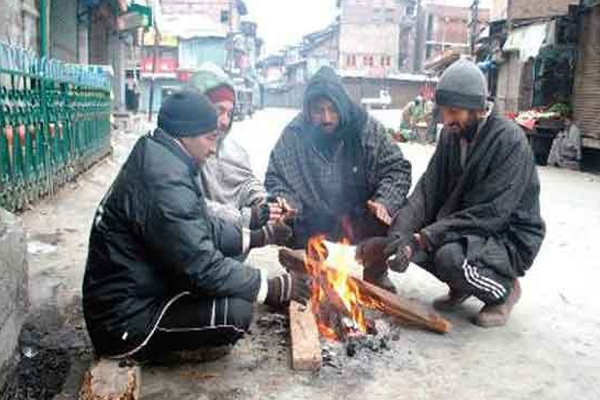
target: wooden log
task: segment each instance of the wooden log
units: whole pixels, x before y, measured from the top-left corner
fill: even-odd
[[[449,332],[452,328],[451,323],[433,310],[413,301],[391,293],[387,291],[356,277],[348,277],[358,288],[361,294],[366,298],[362,305],[385,313],[398,318],[403,321],[425,328],[434,332],[443,333]],[[301,250],[292,250],[283,248],[279,252],[279,261],[288,271],[305,272],[306,253]],[[322,264],[321,270],[324,275],[330,267]]]
[[[321,369],[322,360],[320,338],[318,329],[315,317],[309,304],[305,307],[297,303],[292,301],[289,307],[290,328],[291,342],[292,367],[294,370],[311,371],[315,371]]]
[[[132,365],[120,366],[120,360],[99,359],[95,361],[85,375],[83,385],[80,394],[80,400],[138,400],[140,391],[141,381],[141,376],[140,367],[136,365]]]

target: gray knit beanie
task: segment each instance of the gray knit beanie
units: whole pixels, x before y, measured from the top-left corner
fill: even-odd
[[[446,106],[472,110],[485,110],[488,94],[486,77],[476,64],[466,59],[460,59],[451,65],[442,75],[438,83],[436,91],[436,103],[440,106]]]

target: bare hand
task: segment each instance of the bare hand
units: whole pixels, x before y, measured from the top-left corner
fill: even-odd
[[[284,215],[283,209],[279,203],[280,202],[275,202],[271,203],[268,203],[269,213],[269,217],[268,222],[273,223],[275,223],[282,219],[283,213]]]
[[[379,203],[369,200],[367,203],[367,207],[372,214],[382,223],[387,226],[391,226],[392,222],[392,218],[386,208],[383,204]]]
[[[285,198],[279,197],[278,196],[278,200],[282,210],[282,215],[281,219],[285,222],[294,219],[297,215],[298,214],[298,210],[293,208],[288,202]]]

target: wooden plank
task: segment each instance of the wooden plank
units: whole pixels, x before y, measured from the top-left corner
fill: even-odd
[[[452,328],[451,323],[431,308],[394,294],[387,291],[356,277],[349,277],[356,285],[361,293],[374,300],[371,304],[365,304],[365,306],[375,309],[405,321],[438,333],[448,333]],[[305,272],[306,253],[301,250],[280,249],[279,254],[279,261],[288,271]],[[322,266],[323,274],[330,267]]]
[[[292,301],[289,307],[290,327],[292,362],[292,367],[294,370],[309,371],[318,371],[321,367],[322,359],[319,333],[315,317],[311,309],[310,304],[305,307],[297,303]]]
[[[132,365],[120,366],[120,360],[101,359],[95,361],[85,375],[83,385],[80,394],[80,400],[138,400],[140,391],[141,381],[141,374],[140,367],[136,365]]]

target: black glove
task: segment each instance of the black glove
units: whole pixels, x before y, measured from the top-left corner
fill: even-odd
[[[309,275],[289,273],[291,274],[284,274],[268,280],[268,290],[265,304],[275,307],[288,304],[292,300],[304,305],[306,305],[311,296],[312,290],[312,279]]]
[[[286,245],[292,236],[293,232],[291,228],[287,225],[283,223],[269,223],[262,228],[265,235],[266,245],[277,245],[282,246]]]
[[[386,262],[387,258],[384,252],[385,248],[393,241],[393,238],[385,237],[374,237],[361,242],[357,247],[355,256],[356,260],[360,263],[367,269],[382,269],[382,272],[387,269],[387,264]]]
[[[397,272],[402,273],[406,271],[413,257],[422,247],[414,235],[411,236],[394,240],[385,247],[384,252],[389,268]]]
[[[277,245],[282,246],[286,245],[294,233],[291,228],[285,224],[281,223],[273,224],[274,223],[269,223],[261,229],[251,231],[250,236],[250,247],[253,248],[263,247],[269,245]]]
[[[263,203],[259,204],[252,207],[251,210],[250,229],[258,229],[263,227],[269,220],[269,205],[267,201]]]

